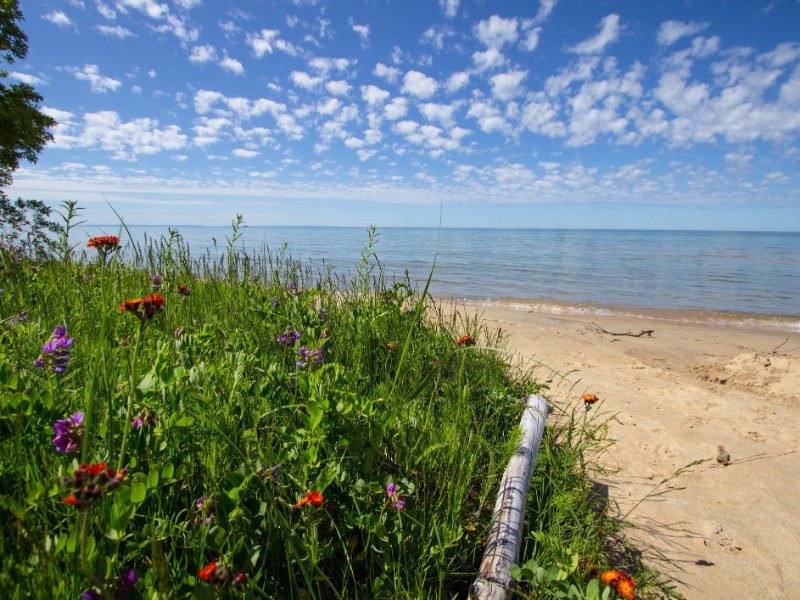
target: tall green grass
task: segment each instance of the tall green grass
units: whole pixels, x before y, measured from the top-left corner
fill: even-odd
[[[511,369],[501,335],[455,309],[445,311],[407,281],[387,281],[376,255],[377,231],[368,230],[361,264],[350,278],[290,259],[286,247],[246,254],[237,247],[243,222],[237,217],[220,258],[192,254],[177,231],[140,245],[124,244],[104,260],[92,249],[70,253],[70,240],[61,240],[59,257],[37,263],[0,249],[0,585],[6,598],[76,598],[91,590],[98,597],[129,597],[400,598],[463,598],[479,566],[499,480],[516,442],[522,395],[547,391],[527,374]],[[522,559],[546,566],[575,563],[562,579],[584,594],[597,569],[605,567],[606,542],[618,529],[592,498],[593,452],[603,446],[602,428],[579,414],[561,413],[550,419],[531,488]],[[84,462],[128,469],[121,486],[82,508],[63,503],[67,481]],[[61,325],[74,340],[70,362],[61,375],[33,365],[54,328]],[[81,410],[85,415],[80,457],[55,451],[53,423]],[[151,293],[163,295],[165,307],[149,320],[119,310],[121,303]],[[557,591],[562,584],[520,581],[519,594],[535,597]],[[145,408],[158,416],[153,425],[131,426]],[[398,509],[386,489],[393,481],[406,504]],[[140,576],[130,591],[119,579],[130,568]],[[302,359],[300,347],[322,350],[323,360]],[[466,333],[479,342],[473,347],[457,347],[455,340]],[[299,504],[310,492],[320,492],[323,502]],[[279,335],[298,332],[298,341],[283,345]],[[151,289],[155,275],[161,278],[160,290]]]

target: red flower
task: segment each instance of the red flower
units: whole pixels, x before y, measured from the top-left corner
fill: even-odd
[[[591,404],[596,402],[599,401],[599,397],[595,395],[586,393],[588,394],[583,394],[582,400],[587,404]]]
[[[611,569],[601,574],[600,578],[605,584],[609,585],[613,585],[619,580],[626,577],[625,573],[617,570]]]
[[[98,250],[107,252],[116,249],[119,244],[119,238],[116,236],[98,236],[90,239],[87,244],[87,247],[97,248]]]
[[[198,576],[205,581],[210,581],[214,579],[216,574],[218,563],[218,559],[205,566],[199,571]]]
[[[107,461],[102,463],[94,464],[84,464],[80,467],[88,474],[93,476],[98,474],[105,470],[107,465]],[[113,477],[115,474],[110,473],[113,470],[109,470],[109,475]]]
[[[306,494],[306,496],[297,503],[295,504],[293,508],[298,508],[308,503],[310,503],[315,506],[319,506],[323,503],[324,499],[323,495],[319,491],[315,490]]]
[[[634,578],[627,576],[617,581],[616,585],[616,589],[619,595],[627,600],[633,600],[635,597],[635,588],[636,584]]]
[[[191,292],[186,285],[179,285],[178,288],[178,292],[180,295],[187,296],[191,295]]]
[[[118,309],[122,312],[129,312],[141,320],[143,316],[151,319],[154,314],[161,311],[165,302],[163,296],[156,294],[149,294],[143,298],[127,300],[122,303]],[[144,310],[144,315],[139,311]]]
[[[455,343],[456,346],[471,346],[475,344],[476,340],[472,337],[468,335],[462,335]]]
[[[71,505],[78,506],[81,504],[80,500],[73,494],[64,498],[62,501],[63,503]]]

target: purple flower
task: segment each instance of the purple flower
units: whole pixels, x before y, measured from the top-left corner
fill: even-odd
[[[214,522],[217,500],[215,496],[207,499],[205,496],[201,496],[196,500],[195,505],[200,517],[205,513],[206,516],[203,522],[208,526]],[[199,518],[194,521],[194,526],[199,526],[201,523],[201,519]]]
[[[117,592],[118,594],[123,595],[127,593],[130,589],[134,587],[137,582],[139,577],[138,572],[133,569],[125,569],[122,573],[119,579],[119,586]]]
[[[296,282],[292,281],[289,285],[289,291],[292,295],[296,295],[299,293],[298,288]]]
[[[151,290],[156,291],[160,291],[162,283],[162,279],[160,275],[155,275],[147,277],[151,283]]]
[[[308,367],[311,359],[314,359],[314,366],[319,368],[324,360],[324,355],[322,346],[316,349],[308,350],[304,344],[298,351],[301,359],[296,362],[297,366],[304,368]]]
[[[323,308],[320,308],[318,312],[318,320],[320,324],[324,323],[326,319],[327,315],[327,311]]]
[[[56,447],[56,451],[63,454],[67,454],[77,451],[81,445],[84,429],[83,421],[84,417],[84,412],[76,412],[67,419],[57,420],[52,427],[56,437],[51,441]]]
[[[274,308],[278,308],[280,305],[280,301],[277,296],[273,296],[271,300],[271,302]]]
[[[405,500],[398,490],[396,484],[392,482],[387,485],[387,495],[392,503],[392,504],[395,509],[402,510],[405,506]]]
[[[102,600],[103,598],[99,591],[92,589],[84,591],[81,595],[80,600]]]
[[[70,358],[69,354],[74,342],[74,338],[66,338],[67,329],[62,326],[57,326],[49,340],[43,345],[42,352],[35,362],[35,366],[42,368],[49,364],[52,371],[56,373],[63,373]]]
[[[283,466],[281,462],[267,469],[263,464],[259,464],[257,471],[258,474],[265,483],[270,481],[274,484],[277,484],[282,466]]]
[[[140,428],[146,425],[151,427],[155,427],[158,416],[155,410],[144,407],[131,422],[131,428]]]
[[[288,326],[284,333],[277,336],[277,341],[282,344],[286,346],[295,344],[300,338],[300,333],[296,331],[292,331]]]

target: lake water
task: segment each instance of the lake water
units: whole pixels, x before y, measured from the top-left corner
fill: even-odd
[[[436,264],[430,289],[433,296],[460,299],[473,304],[503,303],[516,308],[556,313],[619,314],[643,314],[683,320],[723,320],[786,329],[800,329],[800,233],[716,232],[676,231],[385,228],[378,230],[378,241],[374,249],[388,277],[402,279],[406,270],[421,291],[436,257]],[[287,254],[318,267],[331,264],[339,274],[354,273],[369,234],[365,228],[303,227],[246,227],[238,246],[258,254],[266,245],[274,254],[287,242]],[[178,230],[195,255],[208,252],[212,257],[225,255],[231,227],[177,226]],[[168,237],[168,227],[128,226],[133,239]],[[84,227],[85,236],[119,234],[117,227]]]

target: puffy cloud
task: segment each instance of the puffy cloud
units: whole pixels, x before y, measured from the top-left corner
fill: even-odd
[[[502,53],[496,48],[490,48],[483,52],[476,52],[472,54],[472,58],[475,69],[478,73],[497,68],[505,64],[506,60]]]
[[[495,75],[490,78],[492,90],[492,95],[497,99],[503,101],[509,101],[514,97],[521,93],[521,84],[527,75],[527,71],[515,70]]]
[[[217,54],[215,47],[210,44],[204,44],[206,45],[194,46],[190,54],[189,59],[192,63],[199,64],[210,62],[216,60]]]
[[[295,86],[310,91],[316,88],[322,81],[322,77],[314,77],[303,71],[292,71],[290,78]]]
[[[402,73],[400,69],[393,67],[388,66],[381,63],[377,63],[373,71],[374,75],[385,79],[391,83],[396,83]]]
[[[518,20],[515,18],[506,19],[493,14],[489,19],[480,21],[474,28],[475,36],[488,48],[500,48],[507,43],[514,43],[518,38]]]
[[[362,25],[354,23],[351,18],[349,21],[351,28],[360,38],[362,47],[367,47],[369,42],[370,29],[368,25]]]
[[[511,128],[508,122],[503,117],[498,109],[490,104],[481,100],[477,100],[472,102],[467,115],[477,120],[481,130],[485,133],[491,133],[498,132],[506,134],[510,134]]]
[[[438,90],[438,83],[432,78],[418,71],[412,70],[406,73],[403,79],[402,91],[409,94],[422,99],[427,99],[433,96]]]
[[[161,4],[152,0],[116,0],[117,7],[124,12],[125,12],[128,7],[142,12],[151,18],[156,19],[162,19],[168,12],[168,8],[166,4]]]
[[[370,107],[374,107],[382,105],[391,94],[387,91],[372,85],[368,85],[366,86],[361,86],[362,98]]]
[[[535,18],[535,23],[540,23],[544,21],[549,17],[558,1],[559,0],[540,0],[540,5],[539,9]]]
[[[451,128],[455,125],[454,112],[457,110],[458,106],[454,105],[431,103],[424,103],[419,106],[420,112],[430,121],[436,121],[440,123],[445,127]]]
[[[520,47],[524,50],[529,51],[534,51],[538,45],[539,41],[539,37],[542,29],[541,27],[536,27],[527,30],[525,39],[520,43]]]
[[[549,137],[556,138],[564,137],[566,134],[566,128],[563,122],[558,119],[559,115],[558,107],[549,100],[543,93],[539,92],[529,101],[522,108],[520,119],[520,125],[532,133],[538,133]]]
[[[69,18],[63,11],[59,10],[55,10],[50,12],[43,15],[43,18],[53,23],[59,27],[68,27],[72,25],[72,22]]]
[[[241,62],[235,59],[230,57],[226,54],[218,63],[220,67],[229,72],[238,75],[242,75],[245,71],[244,67]]]
[[[699,33],[709,27],[711,23],[705,22],[682,22],[673,20],[669,20],[661,24],[657,33],[657,44],[664,46],[671,45],[681,38]]]
[[[439,0],[439,4],[441,9],[444,13],[446,17],[451,19],[455,17],[458,11],[460,0]]]
[[[279,34],[279,30],[269,29],[262,29],[260,32],[252,33],[246,35],[246,43],[252,48],[254,53],[257,58],[261,58],[267,53],[272,53],[275,40]]]
[[[466,72],[455,72],[446,81],[444,85],[445,88],[448,92],[453,93],[459,90],[468,84],[470,75]]]
[[[322,115],[326,115],[329,116],[334,114],[338,111],[342,104],[342,102],[336,98],[329,98],[323,101],[322,101],[317,104],[317,112]]]
[[[200,5],[202,0],[174,0],[175,5],[184,10],[190,10],[196,6]]]
[[[233,155],[239,158],[247,159],[256,157],[261,154],[257,151],[241,148],[237,148],[232,151]]]
[[[108,77],[100,75],[98,65],[88,64],[79,70],[74,68],[73,73],[76,79],[89,82],[91,90],[96,93],[104,93],[108,91],[116,91],[121,84],[121,81]]]
[[[405,116],[408,111],[408,99],[399,96],[392,99],[393,100],[384,107],[384,113],[387,119],[392,120],[396,120]]]
[[[326,90],[331,94],[335,96],[346,96],[349,92],[352,86],[348,82],[344,80],[332,80],[325,83]]]
[[[603,18],[599,24],[600,32],[596,35],[570,48],[568,51],[579,54],[598,54],[603,52],[607,46],[617,40],[621,32],[620,19],[619,15],[612,13]]]

